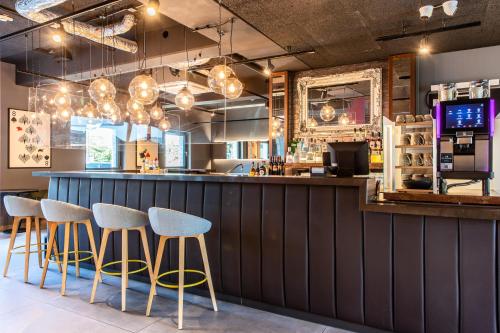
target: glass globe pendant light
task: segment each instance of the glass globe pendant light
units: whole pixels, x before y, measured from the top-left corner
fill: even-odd
[[[169,120],[165,117],[159,122],[158,127],[159,129],[163,131],[167,131],[171,129],[171,124]]]
[[[157,121],[163,119],[164,116],[163,111],[158,105],[155,105],[150,111],[150,117],[152,120]]]
[[[310,117],[308,121],[310,127],[314,128],[318,126],[318,124],[315,118],[314,117]]]
[[[349,123],[349,118],[347,114],[345,113],[343,113],[339,118],[339,123],[342,125],[348,125]]]
[[[159,88],[157,82],[149,75],[142,74],[137,76],[130,82],[129,87],[129,91],[131,98],[145,105],[149,105],[154,103],[158,99],[159,93]]]
[[[207,81],[209,88],[214,92],[219,94],[223,94],[224,87],[227,79],[232,75],[235,75],[232,69],[224,64],[222,64],[214,67],[210,70]]]
[[[98,110],[101,115],[106,118],[108,118],[112,115],[116,113],[119,113],[120,111],[119,107],[113,99],[109,98],[108,98],[98,105]]]
[[[88,92],[91,99],[98,104],[109,98],[114,99],[116,95],[116,89],[113,83],[104,77],[100,77],[92,82],[89,87]]]
[[[116,124],[122,122],[122,116],[120,112],[116,112],[118,113],[111,114],[109,118],[113,124]]]
[[[335,118],[336,112],[335,108],[328,103],[323,105],[320,111],[320,117],[323,121],[328,122],[332,121]]]
[[[150,123],[150,116],[146,111],[142,110],[141,111],[135,112],[130,114],[130,121],[132,124],[141,125],[149,125]]]
[[[240,97],[243,91],[243,84],[239,80],[233,73],[225,82],[223,86],[224,88],[224,96],[229,99],[235,99]]]
[[[130,98],[127,103],[126,105],[126,109],[129,114],[145,110],[143,104],[134,99]]]
[[[63,122],[66,122],[70,121],[73,114],[73,111],[69,105],[68,107],[60,108],[57,113],[57,119]]]
[[[175,99],[175,104],[181,109],[187,111],[191,109],[194,104],[194,97],[190,91],[187,87],[182,88],[176,96]]]
[[[54,95],[54,102],[55,106],[59,109],[67,108],[71,107],[71,99],[70,95],[66,92],[67,93],[61,92],[59,92]]]

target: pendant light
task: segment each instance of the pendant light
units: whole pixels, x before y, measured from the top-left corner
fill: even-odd
[[[314,120],[314,117],[310,117],[308,121],[310,127],[314,128],[318,126],[318,124],[315,118]]]
[[[57,112],[57,119],[63,122],[68,122],[71,118],[73,114],[73,111],[70,106],[66,106],[68,107],[60,108]]]
[[[134,99],[130,98],[127,103],[126,105],[126,109],[129,114],[145,110],[143,104]]]
[[[159,96],[159,88],[157,83],[151,75],[142,74],[137,76],[130,82],[129,87],[129,93],[131,98],[139,102],[144,105],[149,105],[155,103]]]
[[[90,98],[96,103],[100,103],[109,98],[114,99],[116,95],[116,89],[113,83],[107,79],[103,75],[101,77],[93,81],[90,85],[88,91]]]
[[[171,129],[171,124],[167,117],[165,117],[160,121],[158,125],[159,129],[163,131],[167,131]]]
[[[194,97],[187,87],[183,87],[176,96],[175,99],[175,104],[181,109],[187,111],[191,109],[191,108],[194,104]]]
[[[159,5],[159,0],[149,0],[146,9],[146,11],[149,16],[154,16],[158,13]]]
[[[335,117],[336,113],[336,111],[334,107],[328,103],[327,103],[323,105],[320,111],[320,117],[323,121],[328,122],[332,121]]]
[[[187,66],[184,72],[185,79],[186,85],[178,93],[175,98],[175,104],[182,110],[187,111],[191,109],[194,104],[195,99],[188,87],[188,83],[189,57],[187,45],[187,39],[186,28],[184,28],[184,35],[186,58]]]
[[[216,93],[220,94],[224,94],[224,90],[225,82],[231,75],[235,75],[232,69],[226,65],[226,60],[224,57],[224,62],[220,64],[213,67],[210,71],[207,80],[208,85],[211,90]],[[219,0],[219,24],[217,30],[219,37],[218,45],[219,57],[219,62],[222,58],[222,38],[223,34],[222,25],[222,2],[223,1]],[[231,26],[231,37],[230,35],[231,43],[231,50],[232,48],[232,25]],[[230,24],[233,24],[233,20],[232,19]]]
[[[274,70],[275,68],[276,67],[272,64],[271,59],[268,59],[267,62],[267,64],[263,71],[263,72],[266,76],[270,76]]]
[[[142,111],[135,112],[130,114],[130,121],[132,124],[141,125],[149,125],[150,123],[150,115],[144,110],[140,110]]]
[[[163,111],[158,105],[155,105],[150,111],[150,116],[152,120],[157,121],[163,119],[164,116]]]
[[[224,86],[224,96],[229,99],[235,99],[240,97],[243,91],[243,85],[239,79],[233,74],[225,81]]]
[[[55,43],[62,44],[64,41],[65,34],[66,34],[64,29],[63,28],[61,23],[58,23],[59,26],[57,28],[53,28],[51,32],[51,38]]]
[[[339,118],[339,123],[342,125],[348,125],[349,123],[349,118],[347,114],[348,113],[342,113],[340,117]]]
[[[108,98],[98,105],[98,110],[101,115],[105,118],[109,118],[111,115],[120,113],[120,109],[116,102],[112,99]]]

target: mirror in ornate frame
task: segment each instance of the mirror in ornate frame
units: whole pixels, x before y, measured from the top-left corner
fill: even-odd
[[[288,119],[289,97],[289,86],[288,81],[289,79],[288,72],[273,72],[269,79],[269,152],[270,156],[276,155],[285,156],[288,143]]]
[[[332,131],[347,130],[357,128],[364,128],[370,131],[380,131],[382,111],[382,85],[381,80],[382,72],[379,67],[365,70],[319,77],[303,77],[298,80],[298,91],[300,106],[300,132],[315,131]]]

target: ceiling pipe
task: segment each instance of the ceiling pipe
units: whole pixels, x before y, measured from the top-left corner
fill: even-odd
[[[76,21],[72,19],[60,20],[65,32],[71,34],[124,51],[131,53],[136,53],[138,48],[137,43],[133,41],[120,37],[116,37],[116,35],[124,33],[130,30],[135,24],[135,17],[130,14],[124,16],[123,20],[118,23],[104,27],[97,27],[81,22]],[[46,9],[65,3],[67,0],[17,0],[15,6],[17,11],[23,16],[38,23],[44,23],[61,18],[56,14]]]

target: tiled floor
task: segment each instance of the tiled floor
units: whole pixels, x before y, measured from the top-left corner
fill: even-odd
[[[24,255],[13,255],[7,279],[0,275],[0,332],[7,333],[30,332],[28,333],[47,332],[81,333],[86,332],[98,333],[105,332],[133,332],[156,333],[177,332],[177,309],[176,292],[161,288],[153,304],[151,317],[144,316],[149,289],[149,285],[131,280],[127,294],[127,312],[120,312],[120,279],[113,277],[104,277],[104,283],[99,285],[95,304],[88,304],[93,276],[93,271],[81,270],[81,278],[75,279],[73,267],[69,268],[67,295],[63,297],[59,293],[61,278],[56,266],[52,264],[47,276],[45,289],[39,289],[38,285],[41,273],[36,255],[31,255],[29,283],[23,284]],[[348,331],[337,329],[274,314],[234,304],[219,301],[219,313],[212,312],[210,299],[187,294],[184,309],[184,332],[292,332],[317,333],[349,333]],[[8,239],[2,235],[0,239],[0,267],[3,272],[8,243]],[[17,241],[22,245],[24,235],[20,235]]]

